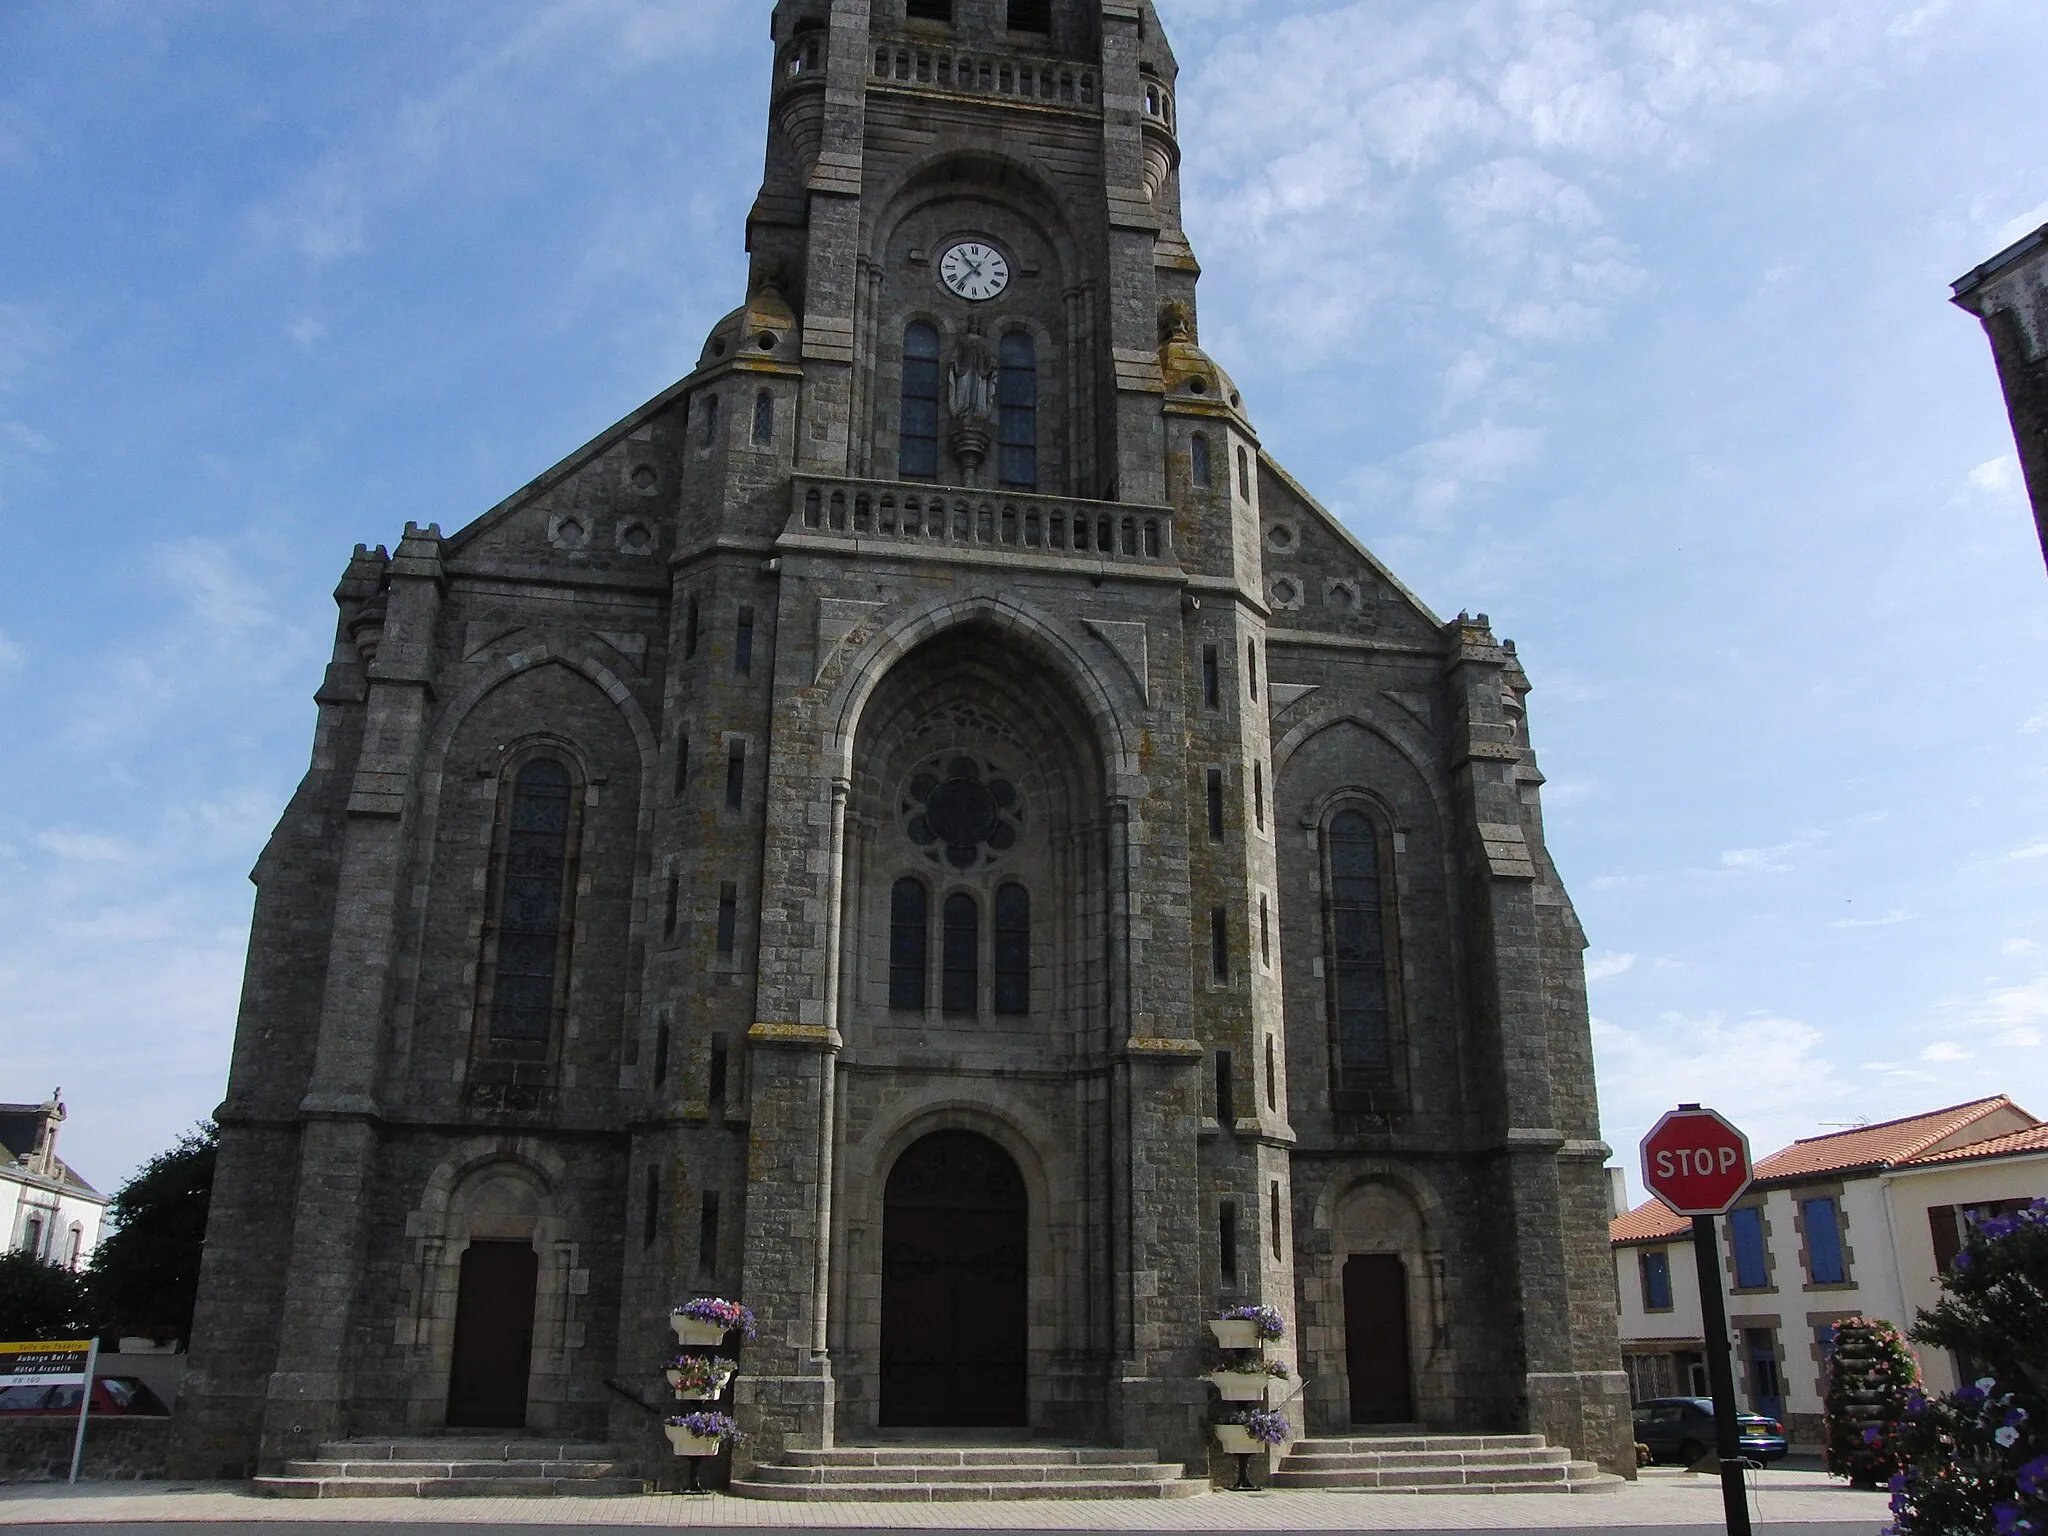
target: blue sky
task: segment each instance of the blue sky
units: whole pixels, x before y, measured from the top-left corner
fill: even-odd
[[[2039,102],[2048,42],[2037,0],[1357,0],[1159,0],[1179,53],[1188,228],[1204,263],[1203,342],[1239,380],[1267,445],[1440,613],[1483,609],[1525,657],[1552,847],[1585,920],[1606,1133],[1625,1159],[1656,1114],[1681,1098],[1718,1104],[1765,1150],[1803,1133],[2003,1090],[2048,1114],[2048,592],[1986,343],[1946,283],[2048,216]],[[759,179],[768,61],[760,0],[242,0],[17,0],[0,15],[0,507],[9,552],[0,655],[0,1098],[66,1090],[71,1161],[108,1188],[220,1098],[258,850],[304,765],[338,577],[354,542],[392,543],[408,518],[455,528],[688,370],[711,323],[740,297],[742,220]]]

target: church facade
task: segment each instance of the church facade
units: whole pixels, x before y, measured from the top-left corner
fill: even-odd
[[[1210,1316],[1260,1302],[1286,1315],[1298,1433],[1407,1422],[1445,1430],[1536,1430],[1617,1472],[1634,1465],[1606,1245],[1606,1203],[1578,925],[1544,845],[1521,665],[1481,616],[1439,621],[1263,450],[1246,401],[1198,342],[1197,263],[1180,225],[1174,60],[1149,0],[779,0],[764,186],[748,218],[749,288],[686,378],[459,532],[409,523],[393,551],[359,546],[345,570],[310,768],[264,851],[180,1436],[186,1471],[270,1468],[324,1440],[493,1426],[661,1452],[651,1418],[674,1303],[717,1293],[755,1312],[735,1401],[750,1462],[897,1429],[997,1426],[1204,1460]]]

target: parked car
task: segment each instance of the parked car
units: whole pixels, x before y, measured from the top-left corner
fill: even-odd
[[[1714,1449],[1716,1442],[1713,1401],[1709,1398],[1679,1397],[1645,1400],[1633,1409],[1635,1441],[1648,1447],[1653,1460],[1690,1465]],[[1788,1452],[1787,1440],[1781,1424],[1768,1416],[1750,1413],[1737,1413],[1739,1454],[1765,1464],[1781,1458]]]
[[[140,1378],[128,1376],[103,1376],[94,1378],[90,1416],[168,1416],[169,1410]],[[79,1385],[48,1385],[20,1382],[0,1390],[0,1416],[77,1416],[82,1390]]]

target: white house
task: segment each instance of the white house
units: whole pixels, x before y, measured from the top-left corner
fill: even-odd
[[[1908,1118],[1801,1140],[1758,1163],[1754,1183],[1720,1223],[1717,1265],[1734,1349],[1737,1396],[1747,1409],[1781,1418],[1795,1443],[1814,1446],[1822,1439],[1822,1399],[1835,1324],[1852,1314],[1885,1319],[1906,1327],[1939,1297],[1939,1277],[1972,1221],[2048,1194],[2048,1127],[2003,1095]],[[1707,1392],[1702,1319],[1690,1224],[1654,1200],[1614,1218],[1610,1228],[1624,1364],[1635,1399]],[[1922,1371],[1931,1389],[1946,1390],[1958,1383],[1958,1362],[1922,1352]]]
[[[45,1261],[76,1270],[84,1267],[96,1245],[107,1200],[56,1155],[56,1139],[67,1112],[55,1093],[42,1104],[0,1104],[0,1234],[5,1236],[4,1252],[28,1252]]]

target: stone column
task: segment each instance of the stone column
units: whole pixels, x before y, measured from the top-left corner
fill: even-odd
[[[401,894],[405,886],[418,771],[431,705],[433,655],[444,581],[439,530],[410,524],[390,563],[390,587],[381,635],[369,665],[364,742],[351,789],[313,1075],[298,1112],[305,1124],[276,1368],[268,1385],[260,1458],[269,1467],[347,1432],[351,1333],[362,1279],[360,1265],[366,1206],[378,1139],[377,1089]]]

